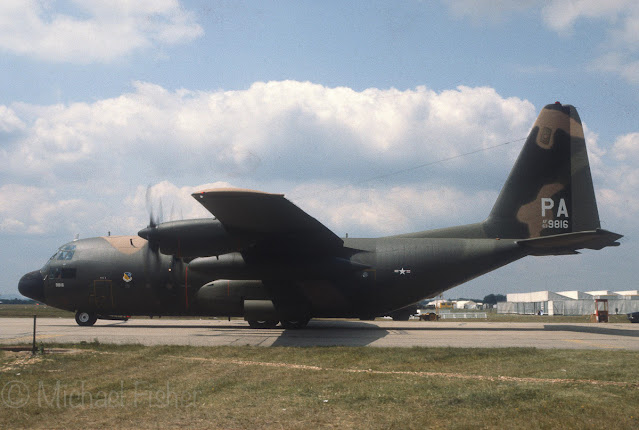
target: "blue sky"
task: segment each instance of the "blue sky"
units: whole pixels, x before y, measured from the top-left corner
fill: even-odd
[[[163,203],[165,218],[208,216],[188,194],[213,183],[282,193],[337,233],[369,237],[475,222],[486,216],[539,109],[556,100],[577,106],[585,125],[602,226],[626,235],[622,247],[573,257],[529,258],[450,291],[447,295],[482,297],[486,294],[542,290],[636,290],[635,275],[639,179],[639,5],[629,0],[513,1],[371,1],[367,2],[307,1],[100,1],[15,1],[0,4],[0,237],[2,241],[0,294],[14,294],[20,275],[40,267],[59,245],[79,235],[134,234],[149,221],[144,202],[147,185]],[[509,145],[392,176],[383,175],[510,141]]]

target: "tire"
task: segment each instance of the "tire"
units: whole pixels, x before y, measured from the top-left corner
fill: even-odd
[[[282,327],[286,329],[301,329],[307,326],[307,325],[310,320],[311,319],[305,318],[307,319],[291,320],[282,320],[281,323]]]
[[[77,311],[75,315],[75,319],[76,323],[80,326],[93,326],[97,320],[97,315],[93,313],[81,311]]]
[[[279,322],[280,321],[274,320],[249,320],[248,322],[250,327],[256,329],[267,329],[276,328],[276,327]]]

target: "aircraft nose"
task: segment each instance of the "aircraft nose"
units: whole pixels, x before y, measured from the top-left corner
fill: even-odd
[[[32,299],[37,301],[44,302],[44,283],[40,271],[34,271],[26,274],[21,278],[18,285],[18,289],[20,293],[24,296]]]

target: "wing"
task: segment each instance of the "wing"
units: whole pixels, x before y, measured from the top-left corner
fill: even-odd
[[[192,196],[219,220],[231,235],[253,238],[262,245],[283,250],[294,251],[298,250],[322,252],[343,246],[343,241],[329,229],[285,198],[283,194],[274,194],[257,191],[238,189],[211,189],[192,194]]]

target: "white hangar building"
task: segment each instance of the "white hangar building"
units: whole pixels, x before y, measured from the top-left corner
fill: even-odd
[[[639,311],[639,290],[619,291],[612,291],[602,290],[585,292],[577,291],[567,291],[557,292],[545,291],[507,294],[507,301],[497,303],[497,312],[504,314],[537,314],[541,311],[548,315],[589,315],[595,312],[595,299],[608,299],[608,314],[622,314]]]

